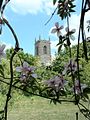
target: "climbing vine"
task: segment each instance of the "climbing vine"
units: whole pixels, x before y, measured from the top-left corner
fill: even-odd
[[[80,66],[80,58],[79,53],[80,49],[80,38],[82,38],[83,47],[84,57],[88,63],[89,59],[87,52],[87,40],[85,32],[84,21],[85,14],[90,10],[90,0],[82,0],[82,5],[80,13],[81,13],[80,19],[80,23],[78,33],[77,54],[75,58],[72,57],[71,40],[74,39],[74,33],[77,31],[74,29],[70,29],[70,25],[69,20],[72,14],[72,12],[75,12],[74,7],[75,9],[74,1],[76,0],[53,0],[53,4],[57,6],[51,17],[47,22],[45,25],[49,23],[55,12],[57,12],[57,14],[61,19],[62,20],[66,19],[67,26],[65,29],[65,33],[63,36],[62,31],[64,29],[64,25],[59,26],[59,22],[56,22],[54,27],[52,28],[51,33],[56,33],[59,41],[57,45],[58,47],[58,54],[59,54],[63,47],[69,51],[69,58],[68,62],[63,68],[62,72],[55,75],[51,78],[49,80],[45,80],[42,82],[38,82],[38,76],[35,72],[36,68],[32,66],[30,66],[30,64],[25,61],[19,56],[17,57],[19,58],[21,63],[19,67],[18,65],[16,68],[17,77],[15,76],[13,68],[13,62],[14,58],[18,53],[21,49],[22,50],[19,46],[19,41],[15,32],[13,28],[10,24],[8,20],[4,17],[4,11],[6,6],[10,0],[1,0],[0,3],[0,33],[2,36],[2,31],[3,25],[6,25],[10,30],[12,34],[15,41],[15,45],[10,57],[10,78],[5,78],[3,65],[0,62],[0,70],[1,78],[0,82],[9,86],[7,91],[6,96],[5,104],[3,110],[0,111],[0,120],[7,120],[8,112],[8,104],[10,100],[11,98],[12,100],[12,89],[18,89],[22,91],[25,91],[26,93],[42,97],[48,99],[55,104],[58,103],[67,102],[71,102],[75,104],[79,109],[82,114],[89,120],[90,118],[90,108],[85,105],[84,101],[89,103],[89,100],[90,86],[87,85],[82,83],[81,80],[80,73],[82,69],[82,66]],[[4,45],[0,45],[0,59],[1,61],[3,56],[4,58],[5,52],[4,54],[5,45],[3,44]],[[67,80],[65,76],[69,76],[70,79],[72,84],[69,84],[68,78]],[[90,20],[88,20],[88,26],[87,28],[89,32],[90,26]],[[6,82],[5,79],[9,79],[9,82]],[[76,115],[77,117],[77,112]]]

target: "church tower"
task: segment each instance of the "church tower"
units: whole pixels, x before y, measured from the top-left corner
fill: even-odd
[[[40,36],[39,35],[39,40],[35,40],[35,56],[38,56],[40,58],[40,62],[45,65],[50,65],[51,61],[51,52],[50,39],[48,40],[41,40]]]

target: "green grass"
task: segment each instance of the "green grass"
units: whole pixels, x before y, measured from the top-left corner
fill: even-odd
[[[9,108],[8,116],[8,120],[76,120],[75,115],[76,112],[79,112],[77,106],[76,106],[72,103],[68,104],[70,103],[58,104],[56,105],[52,104],[54,103],[50,104],[50,101],[43,98],[37,97],[31,97],[33,98],[22,96],[24,97],[18,97],[17,101],[16,99],[12,107]],[[79,120],[87,120],[84,117],[80,112],[79,115]]]

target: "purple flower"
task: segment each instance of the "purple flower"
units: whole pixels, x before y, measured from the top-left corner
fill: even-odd
[[[59,1],[58,4],[58,8],[61,8],[62,10],[62,14],[67,11],[70,6],[71,6],[69,2],[73,0],[65,0],[63,1]]]
[[[68,4],[69,0],[65,0],[64,5],[63,3],[64,9],[63,7],[64,10],[68,9]]]
[[[66,30],[66,36],[68,36],[73,40],[76,38],[72,35],[77,31],[75,29],[69,30],[69,28],[67,26],[65,30]]]
[[[49,80],[45,81],[46,85],[48,85],[48,87],[53,88],[57,93],[59,90],[63,90],[66,83],[66,80],[64,80],[63,76],[58,75]]]
[[[0,59],[6,56],[4,52],[5,47],[4,43],[3,45],[0,45]]]
[[[76,61],[75,61],[71,59],[70,61],[69,59],[69,63],[65,65],[65,68],[63,72],[61,73],[64,75],[68,72],[66,71],[71,72],[71,69],[74,74],[77,70],[77,65]]]
[[[34,78],[38,77],[37,76],[34,72],[35,71],[35,67],[31,66],[31,68],[27,62],[24,62],[22,66],[16,67],[16,71],[19,72],[23,73],[21,74],[22,76],[25,75],[24,77],[30,75]],[[20,78],[23,79],[23,77]]]
[[[55,27],[52,28],[51,33],[57,33],[58,38],[62,33],[61,32],[61,31],[63,28],[63,26],[60,26],[59,28],[59,23],[57,21],[55,24]]]
[[[79,94],[84,92],[82,91],[88,86],[85,84],[80,84],[79,86],[79,80],[75,80],[75,84],[73,88],[73,92],[75,89],[75,94]]]
[[[20,80],[22,83],[26,83],[27,79],[27,76],[25,74],[21,74],[20,79]]]

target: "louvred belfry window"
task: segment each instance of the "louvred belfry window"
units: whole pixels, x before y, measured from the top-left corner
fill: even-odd
[[[45,45],[43,48],[43,53],[46,54],[47,54],[47,47]]]

